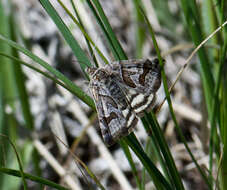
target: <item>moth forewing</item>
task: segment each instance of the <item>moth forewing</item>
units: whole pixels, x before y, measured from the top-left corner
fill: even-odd
[[[116,61],[112,64],[112,68],[116,73],[120,73],[120,77],[118,77],[118,81],[121,85],[125,92],[126,96],[127,96],[132,108],[139,117],[143,116],[144,111],[149,111],[154,103],[155,99],[155,94],[158,89],[159,89],[161,82],[161,74],[158,59],[154,59],[153,61],[148,60],[139,60],[137,63],[136,60],[131,61],[119,61],[118,65]]]

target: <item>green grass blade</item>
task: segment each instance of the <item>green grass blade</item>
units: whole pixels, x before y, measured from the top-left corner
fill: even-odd
[[[17,81],[17,85],[18,89],[19,97],[21,104],[23,115],[26,125],[29,129],[33,129],[34,127],[33,118],[30,109],[30,105],[28,100],[29,100],[27,92],[25,86],[25,77],[22,71],[22,69],[20,65],[19,64],[15,64],[14,66],[15,72],[15,80]]]
[[[154,130],[151,128],[155,127],[155,126],[151,124],[155,122],[150,123],[147,119],[145,116],[143,119],[142,117],[142,121],[146,131],[150,138],[148,138],[148,142],[146,150],[148,149],[149,145],[150,145],[153,151],[153,153],[152,157],[154,158],[154,154],[157,157],[158,161],[159,161],[164,173],[166,178],[168,181],[168,182],[172,183],[171,179],[170,174],[167,167],[169,167],[168,166],[163,157],[161,151],[162,150],[160,144],[160,139],[156,137],[163,134],[156,134],[155,136]],[[163,145],[166,146],[166,143]],[[150,118],[150,119],[154,120],[151,118]],[[149,122],[150,124],[149,126]],[[148,155],[150,155],[149,153]],[[156,131],[157,133],[157,130]],[[154,146],[151,146],[152,145]],[[147,154],[147,151],[146,152]]]
[[[138,141],[135,141],[135,138],[133,138],[134,134],[130,134],[127,138],[124,138],[124,139],[130,147],[133,150],[140,160],[145,168],[152,179],[154,183],[156,188],[159,189],[166,189],[170,190],[173,189],[171,185],[170,185],[159,171],[152,162],[147,155],[139,145]]]
[[[227,178],[224,171],[226,171],[227,167],[226,168],[227,162],[227,151],[226,147],[227,143],[227,129],[226,131],[227,125],[227,103],[226,99],[227,95],[227,81],[226,74],[227,70],[226,63],[227,41],[227,31],[225,26],[223,29],[224,43],[221,49],[220,58],[218,66],[217,79],[215,88],[214,93],[215,91],[215,98],[213,104],[212,110],[211,125],[211,133],[213,133],[216,129],[215,120],[217,120],[218,115],[219,117],[218,119],[220,136],[217,136],[217,137],[219,141],[217,142],[216,143],[214,137],[210,139],[210,146],[212,146],[209,153],[210,157],[211,158],[213,158],[212,154],[213,152],[214,147],[218,147],[218,150],[215,151],[216,155],[219,159],[223,159],[221,160],[220,171],[220,181],[219,186],[220,184],[220,189],[225,189],[227,186]],[[210,168],[212,168],[212,162],[211,164],[212,159],[211,159],[210,160]],[[221,143],[222,141],[223,147],[222,149]],[[219,111],[220,114],[215,114]],[[224,8],[223,11],[224,13]],[[220,151],[222,150],[223,152]]]
[[[17,89],[21,106],[24,120],[25,120],[25,126],[30,129],[34,129],[34,123],[32,114],[30,108],[29,99],[25,85],[25,77],[20,64],[14,64],[13,60],[12,60],[15,76],[15,82],[17,86]],[[12,17],[10,20],[12,24],[11,23],[12,29],[11,28],[12,33],[12,38],[15,42],[19,33],[17,29],[17,26]],[[19,56],[18,52],[14,49],[12,49],[12,54],[13,56],[18,58]]]
[[[209,181],[207,177],[200,167],[199,166],[196,160],[190,150],[188,146],[181,130],[177,122],[173,109],[167,84],[167,79],[164,71],[163,62],[158,46],[153,30],[149,21],[145,14],[144,15],[144,17],[148,25],[148,28],[152,38],[152,40],[154,44],[155,49],[158,56],[159,61],[161,68],[162,79],[167,101],[169,106],[171,116],[173,120],[178,133],[186,148],[188,152],[196,166],[204,180],[207,184],[210,189],[211,189],[211,186]],[[182,186],[179,181],[179,188],[182,187]],[[141,7],[141,12],[144,13],[144,11],[143,11]],[[177,174],[177,172],[174,173]]]
[[[52,19],[62,34],[67,43],[71,48],[74,54],[77,58],[80,65],[83,70],[88,66],[91,66],[91,64],[89,60],[73,36],[70,31],[62,20],[60,16],[59,16],[54,8],[48,0],[40,0],[40,2],[41,4]]]
[[[117,40],[113,32],[105,15],[98,1],[93,1],[94,5],[95,4],[97,11],[95,9],[93,5],[90,1],[87,1],[89,5],[96,17],[99,23],[111,45],[113,50],[113,54],[118,57],[114,57],[117,59],[125,59],[127,58],[124,52],[123,53],[123,49],[118,47],[119,42],[114,40]],[[130,138],[128,137],[125,138],[128,145],[130,143],[132,150],[134,151],[140,147],[141,152],[136,152],[139,154],[137,155],[141,160],[141,158],[146,155],[138,155],[141,153],[144,153],[139,143],[137,143],[137,148],[132,148],[135,144],[135,142],[138,142],[135,136],[136,135],[131,134]],[[146,158],[142,160],[147,164],[145,164],[145,168],[149,171],[148,172],[151,176],[154,179],[159,179],[160,175],[160,173],[159,173],[157,178],[154,177],[152,173],[151,172],[151,168],[149,167],[151,162],[149,158],[146,156]],[[161,178],[161,179],[166,182],[163,184],[168,184],[165,179],[163,178]],[[154,181],[154,184],[155,183],[159,184],[159,180],[157,180],[157,182]],[[159,185],[156,185],[156,187],[159,187]],[[171,187],[168,185],[167,185],[167,187]],[[154,164],[153,167],[155,167]],[[154,170],[157,171],[157,170],[158,169]],[[116,49],[117,47],[117,51]]]
[[[155,137],[157,138],[157,142],[159,143],[160,149],[162,153],[166,164],[168,169],[168,172],[166,171],[167,176],[169,173],[171,178],[171,183],[175,185],[175,188],[180,190],[180,189],[184,190],[184,189],[180,176],[178,172],[172,156],[169,149],[167,144],[164,138],[163,134],[159,125],[153,113],[150,114],[146,114],[146,118],[148,122],[152,128],[152,132],[153,132]]]
[[[115,35],[103,10],[98,0],[93,0],[92,2],[89,0],[87,0],[87,2],[92,11],[96,18],[107,39],[107,40],[116,60],[126,60],[127,58],[126,54],[124,53],[123,49],[117,39]],[[95,4],[95,8],[94,6]]]
[[[135,36],[136,40],[136,58],[141,58],[142,56],[143,45],[146,37],[146,35],[144,35],[146,32],[145,23],[144,18],[140,11],[139,7],[142,6],[142,1],[134,0],[133,0],[134,8],[135,11],[133,11],[136,17],[136,32]]]
[[[200,60],[202,84],[203,84],[203,88],[205,92],[205,98],[208,111],[209,119],[211,116],[211,111],[214,92],[213,93],[214,85],[214,81],[213,77],[211,73],[211,67],[212,69],[210,62],[209,62],[207,54],[204,48],[201,48],[198,52],[199,60]],[[199,45],[203,39],[203,35],[201,27],[198,19],[200,18],[197,8],[196,4],[194,0],[189,1],[185,0],[181,0],[181,5],[184,12],[184,15],[187,23],[188,29],[190,33],[195,46]]]
[[[52,187],[59,190],[69,190],[69,189],[62,186],[53,182],[37,176],[32,175],[27,173],[23,173],[23,174],[25,177],[25,178],[33,181],[36,182],[46,185],[50,187]],[[20,171],[6,168],[0,167],[0,172],[4,173],[5,174],[11,175],[12,176],[21,177],[21,175]]]
[[[142,185],[138,175],[138,173],[136,169],[136,167],[134,163],[129,149],[127,145],[125,144],[127,143],[122,143],[122,141],[121,141],[118,143],[122,146],[121,147],[123,150],[131,167],[133,175],[134,175],[136,181],[137,187],[140,189],[138,190],[142,190],[141,187],[142,189]]]
[[[26,49],[14,42],[0,35],[0,41],[2,41],[15,48],[23,53],[39,64],[43,67],[50,72],[60,80],[69,88],[70,88],[77,97],[83,101],[92,108],[95,109],[95,106],[93,100],[85,93],[71,81],[61,73],[52,67],[47,63]]]
[[[23,182],[24,188],[26,190],[28,189],[26,179],[25,181],[25,177],[22,164],[21,160],[17,151],[17,149],[12,141],[5,135],[0,135],[2,137],[7,139],[7,140],[10,144],[13,149],[15,154],[16,154],[16,157],[19,167],[20,174]]]
[[[67,86],[57,79],[49,74],[50,73],[44,72],[41,70],[35,67],[34,66],[23,61],[22,60],[12,56],[10,56],[1,52],[0,51],[0,55],[1,55],[13,60],[15,64],[20,63],[18,64],[22,64],[31,69],[41,74],[47,78],[48,78],[57,84],[61,86],[66,89],[72,93],[74,93],[71,88],[67,88],[69,87]],[[25,96],[20,97],[22,98]]]
[[[169,34],[176,34],[176,27],[177,23],[180,19],[179,13],[175,13],[173,16],[173,14],[170,10],[169,1],[152,1],[152,4],[154,8],[154,10],[156,14],[160,24],[162,26],[172,32]],[[170,35],[175,39],[179,36],[176,36]]]
[[[75,4],[73,0],[70,0],[72,6],[75,14],[76,14],[76,18],[78,19],[78,22],[86,33],[87,33],[86,29],[85,28],[82,20],[77,9],[76,8]],[[94,52],[90,43],[88,39],[85,37],[85,38],[88,48],[89,51],[91,56],[92,56],[93,61],[96,67],[98,67],[98,62],[94,54]],[[95,47],[97,47],[96,44]]]
[[[167,81],[166,76],[164,71],[163,62],[155,37],[153,30],[142,8],[140,8],[142,14],[143,14],[146,21],[148,25],[148,28],[152,38],[156,52],[158,56],[159,62],[161,67],[161,71],[163,82],[164,87],[166,96],[168,103],[170,109],[171,115],[174,121],[176,127],[178,126],[173,110],[170,98],[170,95],[168,91]],[[162,145],[161,151],[165,151],[165,155],[167,156],[166,162],[169,162],[170,165],[167,166],[171,167],[170,170],[173,179],[173,183],[174,183],[176,188],[179,189],[184,189],[183,185],[178,172],[177,170],[174,162],[166,144],[165,143],[164,137],[161,138],[161,133],[159,130],[159,132],[157,131],[156,135],[160,135],[159,137],[159,141],[160,139],[162,143],[159,145]],[[152,121],[149,116],[147,116],[149,123],[153,122]],[[154,117],[153,118],[154,120]]]
[[[13,115],[15,112],[15,103],[17,99],[18,94],[16,86],[15,79],[14,67],[11,60],[9,60],[4,57],[0,56],[1,63],[0,66],[0,81],[2,104],[1,110],[2,110],[0,130],[1,134],[7,135],[13,142],[16,142],[18,138],[17,128],[18,126]],[[0,21],[1,25],[0,30],[0,35],[4,35],[6,37],[11,38],[11,28],[10,24],[11,6],[11,2],[9,1],[4,2],[0,1]],[[7,167],[17,167],[18,163],[9,143],[5,143],[5,141],[1,141],[1,147],[0,160],[3,161],[2,164]],[[23,179],[14,180],[11,176],[6,176],[0,173],[0,189],[8,190],[13,189],[18,189]],[[1,51],[7,54],[12,55],[12,49],[8,45],[4,43],[0,43],[0,51]],[[6,113],[6,106],[11,109],[11,113]]]
[[[220,183],[219,183],[221,188],[219,189],[223,189],[225,190],[227,186],[227,178],[226,174],[227,168],[227,97],[227,75],[226,76],[227,70],[226,63],[225,61],[225,66],[222,73],[223,73],[222,77],[221,84],[220,96],[222,100],[220,103],[220,125],[220,131],[222,139],[223,148],[222,149],[222,156],[220,157],[221,161],[220,168],[220,173],[219,175],[220,179]]]
[[[106,64],[108,64],[108,60],[106,58],[102,53],[100,50],[90,37],[85,30],[83,26],[83,25],[80,24],[82,21],[79,19],[79,23],[76,19],[66,7],[62,2],[61,0],[58,0],[59,3],[62,7],[67,13],[73,21],[79,28],[83,34],[90,50],[91,51],[92,51],[92,49],[90,45],[90,43],[91,43],[99,55]],[[79,18],[80,18],[78,12],[76,10],[75,6],[73,6],[78,18]],[[91,52],[91,54],[92,56],[93,52]]]

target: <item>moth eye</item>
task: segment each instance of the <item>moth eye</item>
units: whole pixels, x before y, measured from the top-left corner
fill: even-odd
[[[153,60],[154,64],[159,64],[159,60],[160,59],[156,58]]]
[[[92,67],[88,67],[84,70],[90,75],[93,75],[97,69],[98,68]]]
[[[154,64],[156,68],[159,67],[159,59],[157,58],[156,57],[153,61]],[[162,62],[164,63],[165,61],[166,60],[162,58]]]
[[[109,76],[108,75],[105,71],[101,70],[99,70],[98,74],[97,72],[97,77],[101,80],[105,79]]]

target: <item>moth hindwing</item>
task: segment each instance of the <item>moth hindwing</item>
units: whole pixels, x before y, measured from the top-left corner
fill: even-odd
[[[103,138],[106,144],[110,146],[116,142],[120,138],[129,134],[136,125],[138,121],[138,117],[142,117],[145,111],[149,111],[152,107],[155,100],[155,92],[159,89],[161,82],[161,75],[158,58],[151,61],[148,59],[146,60],[126,60],[113,62],[101,68],[89,67],[88,66],[87,71],[91,79],[89,86],[95,102],[99,120],[99,122]]]

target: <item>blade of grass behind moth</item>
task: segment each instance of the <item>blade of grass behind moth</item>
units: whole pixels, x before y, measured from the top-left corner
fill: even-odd
[[[149,158],[155,163],[156,163],[158,159],[162,168],[163,169],[162,165],[166,166],[162,163],[163,158],[161,156],[160,152],[157,145],[154,145],[154,140],[151,138],[147,138],[146,146],[145,147],[145,151]],[[141,184],[142,182],[142,189],[144,190],[148,188],[145,188],[147,172],[146,172],[145,168],[143,168],[142,173],[141,182],[142,180]],[[165,171],[163,170],[163,171],[165,175],[165,177],[167,177]],[[166,178],[168,181],[170,184],[170,180]],[[161,158],[159,158],[160,156]]]
[[[218,27],[217,22],[216,12],[214,11],[215,9],[213,5],[212,1],[205,1],[201,4],[202,16],[201,14],[202,21],[202,25],[204,32],[206,35],[207,36],[211,33]],[[218,58],[218,49],[214,48],[208,48],[205,50],[207,50],[210,62],[213,63],[217,62],[215,60],[217,56]],[[221,39],[221,34],[219,33],[211,38],[207,43],[208,44],[219,44],[219,39]],[[214,68],[217,65],[219,64],[214,64]]]
[[[80,17],[79,12],[77,10],[73,0],[70,0],[72,6],[77,18],[79,22],[79,23],[85,32],[87,33],[87,32],[84,26],[83,22]],[[88,39],[85,37],[85,38],[88,48],[89,51],[91,56],[92,56],[93,62],[94,62],[96,67],[98,67],[98,63],[93,51],[92,47]],[[95,47],[97,47],[96,44]]]
[[[212,105],[211,127],[211,131],[210,134],[212,135],[210,138],[209,154],[210,158],[209,166],[211,171],[212,171],[213,162],[213,152],[215,151],[217,157],[220,158],[221,155],[220,150],[222,149],[220,146],[221,142],[224,138],[222,138],[222,129],[226,127],[221,120],[223,121],[221,115],[223,112],[222,108],[224,104],[222,103],[226,98],[226,96],[222,96],[220,96],[220,95],[221,93],[223,95],[223,91],[226,87],[226,85],[224,86],[222,85],[227,83],[222,83],[224,78],[225,78],[226,68],[226,61],[227,41],[227,27],[225,26],[223,27],[222,28],[222,41],[219,42],[219,44],[222,44],[221,49],[219,64],[217,64],[217,77],[215,89],[214,93],[215,95],[214,101]],[[217,8],[216,7],[216,11],[218,14],[219,18],[219,22],[223,23],[225,18],[224,13],[226,12],[225,9],[224,4],[227,4],[223,2],[219,4]],[[217,128],[215,124],[217,118],[219,126],[220,134],[220,136],[217,135]],[[227,177],[221,175],[221,179],[225,179]],[[222,161],[221,170],[222,171],[224,164]],[[225,160],[225,164],[227,162],[224,158],[224,156],[223,156],[223,160]],[[210,174],[210,178],[212,178],[212,172]],[[224,151],[223,155],[227,155]],[[220,99],[220,103],[219,100],[219,95]],[[227,182],[222,181],[225,183]],[[225,187],[227,186],[222,186]]]
[[[77,86],[60,72],[55,69],[43,60],[29,51],[23,47],[12,41],[0,35],[0,41],[2,41],[15,48],[23,53],[39,64],[55,76],[60,80],[69,88],[73,91],[73,95],[74,94],[80,99],[93,109],[95,109],[95,106],[93,100]]]
[[[151,36],[153,41],[156,52],[157,53],[161,69],[162,78],[166,96],[169,106],[172,118],[173,118],[176,127],[177,126],[178,126],[173,110],[170,98],[170,95],[168,91],[167,81],[166,76],[164,70],[163,59],[161,58],[161,54],[159,50],[157,42],[151,25],[142,8],[141,6],[140,8],[141,12],[143,15],[146,22]],[[164,152],[168,155],[167,160],[165,156],[164,157],[167,163],[169,162],[170,165],[168,165],[170,172],[171,175],[173,180],[170,180],[176,185],[174,186],[178,189],[184,189],[181,179],[177,170],[174,162],[172,159],[172,158],[171,154],[167,154],[168,152],[168,146],[165,146],[164,139],[164,138],[160,140],[162,140],[162,144],[159,146],[164,145],[161,147],[165,149],[162,150],[161,148],[161,151],[166,151]],[[149,118],[147,114],[146,113],[146,118],[148,118],[148,121],[150,122],[153,120],[149,119]],[[156,134],[159,135],[160,135],[160,132]],[[158,136],[160,137],[162,136]]]
[[[97,1],[94,1],[98,4],[96,4],[96,8],[99,9],[100,12],[98,13],[102,12],[101,13],[103,17],[101,18],[105,17],[104,20],[107,20],[100,5]],[[133,141],[131,140],[135,141],[135,140],[137,141],[135,137],[136,136],[132,136],[132,134],[130,138],[126,137],[125,139],[127,139],[127,144],[131,141]],[[93,9],[93,11],[96,15],[98,17],[94,8],[90,2],[91,1],[86,1],[91,4],[88,5]],[[124,53],[124,51],[122,55],[121,53],[121,59],[125,59]],[[133,146],[136,145],[131,142],[131,145]],[[141,149],[141,147],[138,143],[137,146],[139,146]],[[145,159],[145,163],[146,161],[149,162],[147,159]],[[103,24],[102,23],[101,20],[99,23]],[[108,25],[110,26],[108,22],[107,26]],[[105,32],[105,27],[104,30]],[[121,50],[123,51],[122,48]],[[135,146],[134,149],[135,151]],[[112,32],[112,29],[111,30]]]
[[[30,108],[29,99],[25,85],[25,77],[20,64],[14,64],[13,62],[15,77],[15,82],[17,86],[17,90],[18,92],[22,110],[23,115],[25,122],[25,126],[30,129],[34,129],[34,123]],[[14,21],[14,20],[11,15],[10,20],[11,25],[12,37],[13,41],[16,41],[16,39],[19,35],[17,25]],[[18,58],[19,56],[18,51],[17,51],[14,49],[12,49],[12,54],[13,56]]]
[[[15,60],[11,59],[13,66],[14,73],[16,86],[17,86],[18,99],[19,99],[25,124],[25,127],[31,130],[35,129],[34,128],[34,122],[32,114],[30,109],[29,98],[27,92],[27,90],[25,84],[25,78],[24,74],[22,70],[22,66],[19,64],[15,64]],[[23,145],[20,149],[22,161],[25,168],[27,167],[29,163],[33,162],[34,164],[34,159],[38,156],[32,155],[33,149],[34,151],[33,146],[28,137],[23,141]],[[18,26],[16,22],[15,24],[15,15],[11,14],[9,20],[10,20],[11,38],[15,41],[20,37],[20,33],[18,30]],[[19,57],[18,51],[16,51],[13,47],[12,50],[12,55],[17,58]],[[35,167],[35,172],[37,172],[37,167]],[[21,176],[24,178],[24,175]]]
[[[34,175],[38,176],[42,176],[42,170],[40,166],[41,159],[40,155],[39,155],[37,150],[35,149],[33,149],[32,155],[33,159],[32,162],[33,160],[34,174]],[[44,185],[40,183],[38,188],[36,189],[44,189]]]
[[[119,142],[119,143],[124,152],[131,167],[133,175],[134,175],[136,181],[137,187],[139,190],[142,190],[142,186],[141,181],[139,178],[138,173],[136,169],[136,167],[133,160],[129,149],[127,145],[125,144],[127,143],[122,143],[122,141]]]
[[[16,142],[18,138],[17,130],[18,126],[13,115],[15,112],[15,103],[18,95],[17,92],[14,74],[13,66],[12,61],[5,58],[1,56],[0,59],[0,84],[2,100],[2,105],[1,109],[3,110],[1,117],[2,122],[0,127],[0,133],[3,133],[9,137],[12,141]],[[3,35],[9,38],[11,37],[10,24],[9,18],[11,13],[12,15],[11,8],[11,1],[0,1],[0,21],[1,25],[0,30],[0,35]],[[17,167],[17,161],[9,144],[10,143],[5,143],[1,141],[0,155],[0,159],[5,167]],[[0,174],[0,189],[8,190],[10,189],[18,189],[20,186],[22,178],[15,180],[10,176],[7,176],[1,173]],[[12,54],[12,48],[4,43],[0,43],[0,51],[10,55]],[[6,111],[6,107],[10,108],[10,113]]]
[[[198,52],[199,60],[200,58],[201,71],[201,75],[204,92],[207,107],[209,120],[211,121],[212,115],[212,106],[214,99],[213,100],[214,94],[214,81],[211,72],[211,66],[208,59],[204,48],[201,48]],[[200,28],[200,24],[198,19],[199,15],[195,1],[190,1],[190,4],[188,1],[182,0],[181,0],[181,4],[182,8],[183,9],[187,24],[189,30],[193,41],[196,46],[200,43],[203,38],[202,33],[202,29]],[[210,183],[212,183],[212,178],[213,158],[213,152],[214,150],[212,144],[209,148],[210,155],[209,174],[210,172],[209,180],[210,178]],[[210,134],[210,141],[212,141],[212,139],[218,137],[214,134]]]
[[[227,168],[227,84],[227,79],[226,72],[227,74],[227,69],[226,64],[223,70],[223,71],[223,72],[221,84],[220,96],[222,100],[221,104],[220,105],[220,135],[221,133],[223,147],[221,151],[222,153],[222,161],[221,161],[219,178],[220,180],[219,185],[220,183],[220,189],[225,189],[227,186],[227,178],[226,174]]]
[[[20,172],[22,179],[24,187],[25,190],[26,190],[28,189],[26,179],[25,181],[25,177],[23,169],[22,163],[20,159],[19,155],[16,148],[14,144],[10,139],[9,137],[8,139],[8,136],[0,134],[0,136],[6,139],[10,144],[13,149],[15,154],[16,154],[16,156],[19,167]]]
[[[102,20],[107,31],[110,36],[110,38],[112,41],[114,46],[117,51],[117,52],[120,57],[120,59],[127,59],[127,56],[124,51],[121,45],[117,39],[116,35],[115,35],[109,22],[104,12],[100,3],[99,4],[99,0],[93,0],[93,4],[94,3],[99,14],[101,19]]]
[[[1,64],[0,75],[1,75],[3,80],[1,82],[3,86],[3,94],[4,98],[13,100],[16,95],[15,81],[14,78],[13,67],[11,61],[12,60],[5,60],[5,58],[1,58]],[[9,9],[10,12],[10,5],[6,3],[4,4],[1,0],[0,2],[0,22],[2,26],[0,28],[0,35],[2,35],[8,38],[12,37],[10,35],[9,17],[7,13],[4,12]],[[11,55],[12,54],[11,47],[10,47],[3,43],[0,43],[0,51],[4,52]],[[9,101],[8,103],[11,107],[12,109],[14,106],[14,101]]]
[[[98,179],[92,171],[87,167],[85,163],[81,160],[71,151],[70,147],[67,146],[59,137],[55,135],[55,136],[68,150],[70,154],[75,160],[74,160],[76,165],[77,165],[83,176],[86,178],[84,172],[83,174],[83,170],[81,170],[80,165],[84,168],[87,172],[89,175],[95,182],[99,187],[101,190],[105,190],[105,189]],[[91,186],[90,184],[91,183],[87,181],[88,185]],[[80,164],[79,166],[78,163]]]
[[[226,1],[222,1],[220,2],[217,0],[213,0],[213,5],[215,5],[214,8],[216,11],[218,23],[218,25],[221,25],[226,18]],[[227,32],[227,28],[225,27],[223,31],[225,32],[223,34]],[[223,39],[224,37],[226,35],[223,35]]]
[[[198,51],[198,55],[200,62],[199,62],[201,67],[200,71],[201,75],[204,92],[207,107],[209,119],[211,119],[211,112],[214,93],[213,88],[214,90],[214,80],[211,72],[212,68],[206,52],[204,48],[203,47]],[[203,35],[201,27],[199,21],[200,16],[199,15],[198,8],[197,8],[195,0],[188,1],[186,0],[181,0],[181,4],[184,14],[189,32],[196,47],[200,44],[203,39]]]
[[[181,178],[180,177],[179,172],[178,172],[172,156],[164,137],[161,129],[156,119],[155,115],[151,112],[151,114],[145,114],[145,118],[149,124],[152,129],[152,133],[155,135],[151,135],[154,137],[154,142],[158,143],[158,147],[159,146],[162,153],[163,157],[165,161],[162,161],[166,163],[167,168],[164,170],[166,175],[168,176],[168,178],[171,182],[171,184],[174,184],[175,188],[179,190],[181,189],[184,190],[184,189]]]
[[[49,1],[50,0],[39,0],[41,4],[51,18],[54,22],[62,34],[64,38],[68,44],[71,48],[74,54],[77,58],[80,65],[83,71],[84,71],[87,66],[91,66],[91,64],[89,60],[75,39],[72,34],[54,8]]]
[[[135,23],[136,30],[135,28],[136,34],[135,33],[136,43],[136,56],[137,58],[141,58],[143,56],[142,54],[142,50],[143,46],[146,36],[144,35],[146,31],[145,25],[144,18],[139,9],[139,6],[142,6],[142,1],[137,0],[133,0],[134,8],[135,12],[134,10],[133,13],[136,14],[136,25]]]
[[[160,145],[159,144],[159,139],[155,137],[159,136],[157,135],[155,135],[153,131],[152,126],[154,127],[152,124],[151,126],[145,117],[141,119],[143,120],[142,121],[144,126],[147,133],[150,138],[148,138],[149,141],[147,142],[152,141],[148,144],[146,145],[148,146],[147,148],[148,150],[149,144],[153,144],[153,146],[149,147],[155,152],[152,156],[153,159],[153,155],[156,155],[160,164],[165,175],[165,176],[170,183],[172,183],[169,171],[167,167],[167,165],[160,151],[161,149]],[[152,117],[151,119],[153,120]]]
[[[218,65],[217,80],[214,92],[215,96],[214,101],[212,105],[211,129],[211,134],[215,133],[218,134],[217,131],[217,127],[215,124],[215,120],[219,117],[219,127],[220,136],[217,135],[210,138],[210,146],[209,150],[210,162],[210,168],[212,168],[213,162],[213,152],[215,148],[216,157],[220,158],[221,156],[220,150],[222,149],[220,145],[222,140],[225,147],[225,140],[227,136],[222,136],[227,134],[226,133],[226,129],[225,129],[227,125],[223,125],[223,119],[220,115],[225,112],[226,108],[222,106],[225,105],[225,99],[227,98],[227,94],[225,94],[226,90],[226,84],[227,80],[225,75],[227,70],[226,67],[226,61],[227,41],[227,35],[225,35],[224,39],[224,43],[221,49],[219,64]],[[225,164],[227,163],[226,157],[227,151],[226,153],[224,148],[222,155],[223,153],[223,160],[221,166],[221,171],[226,168]],[[221,175],[221,179],[227,180],[225,176]],[[217,114],[218,111],[221,114]],[[219,102],[219,98],[220,96],[220,100]],[[222,182],[226,183],[225,181]],[[212,177],[212,172],[211,175]],[[227,186],[222,186],[225,187]]]
[[[108,40],[114,56],[116,60],[127,59],[127,57],[120,45],[120,43],[118,42],[116,37],[106,17],[100,4],[99,5],[99,1],[93,1],[97,9],[98,13],[96,11],[93,5],[90,0],[87,0],[87,2],[89,6],[94,14],[96,18]],[[126,138],[129,142],[133,139],[135,140],[133,141],[138,141],[135,135],[131,136],[131,138],[126,137]],[[142,150],[142,148],[139,143],[137,144]],[[133,147],[133,145],[135,144],[131,143]],[[124,143],[124,142],[125,141],[121,142]]]
[[[48,78],[53,81],[57,84],[61,86],[66,89],[72,93],[74,93],[74,91],[73,91],[68,87],[60,81],[56,79],[56,78],[52,76],[48,73],[47,72],[43,72],[43,71],[37,68],[32,65],[25,62],[15,57],[5,54],[1,52],[0,51],[0,55],[1,55],[13,60],[15,64],[20,63],[18,64],[22,64],[31,69],[41,74],[47,78]]]
[[[189,154],[196,166],[202,177],[210,189],[212,189],[211,186],[211,185],[206,175],[203,170],[202,170],[197,162],[188,146],[185,138],[177,122],[173,109],[171,101],[170,96],[168,89],[167,80],[164,70],[163,63],[160,53],[154,33],[151,25],[148,19],[145,14],[142,15],[144,15],[146,23],[147,23],[150,34],[152,38],[153,43],[157,53],[161,69],[161,73],[163,82],[164,89],[166,96],[167,101],[169,106],[170,113],[174,122],[175,126],[180,137],[180,138],[184,144],[185,147]],[[141,12],[143,13],[143,11],[141,7]]]
[[[123,49],[117,39],[105,14],[98,0],[93,0],[92,2],[89,0],[87,0],[87,2],[95,17],[106,37],[113,54],[116,60],[126,60],[127,58],[126,54],[124,53]],[[95,4],[95,8],[94,6]]]
[[[123,140],[127,143],[137,156],[138,157],[152,179],[155,186],[158,190],[161,189],[167,189],[169,190],[174,189],[168,182],[156,167],[144,151],[141,147],[139,143],[136,138],[132,137],[135,136],[132,132],[129,136],[123,138]]]
[[[108,60],[106,58],[97,46],[90,37],[86,31],[83,25],[82,26],[82,22],[76,9],[74,5],[73,3],[73,5],[75,12],[79,21],[79,23],[76,19],[66,7],[62,2],[61,0],[57,0],[58,2],[70,17],[73,21],[79,28],[83,34],[87,43],[88,47],[91,52],[91,55],[93,55],[93,51],[90,44],[91,43],[99,55],[106,64],[108,64]],[[96,59],[95,58],[96,64],[97,67],[98,65]]]
[[[176,40],[180,36],[175,35],[175,36],[172,34],[176,34],[176,26],[180,19],[179,13],[176,13],[179,15],[173,15],[172,11],[170,11],[169,1],[152,1],[152,4],[154,8],[155,13],[159,21],[160,25],[164,26],[167,29],[173,33],[167,33],[170,34],[172,39]]]
[[[47,179],[32,175],[27,173],[23,173],[26,179],[28,179],[32,181],[46,185],[50,187],[52,187],[59,190],[69,190],[69,189],[53,182],[48,180]],[[21,172],[17,170],[11,169],[0,167],[0,172],[6,174],[13,176],[20,177],[21,177]]]
[[[95,8],[92,3],[88,0],[87,1],[87,2],[95,17],[100,26],[100,27],[102,30],[106,38],[112,53],[113,53],[113,55],[116,60],[120,60],[120,58],[114,46],[113,45],[108,33],[105,28],[105,27],[100,18],[98,14],[95,9]]]
[[[92,11],[101,27],[110,45],[110,47],[112,50],[112,52],[116,60],[122,60],[127,59],[127,57],[121,46],[116,37],[114,33],[102,8],[98,0],[91,1],[95,4],[96,8],[94,7],[90,0],[87,0],[87,2]],[[134,141],[138,141],[135,136],[130,137],[133,139],[134,138],[135,138]],[[130,141],[132,139],[127,139]],[[137,145],[140,146],[140,144]],[[95,10],[97,9],[97,11]],[[122,143],[124,143],[123,141]]]
[[[95,182],[101,190],[105,190],[105,189],[99,180],[92,171],[88,168],[84,162],[83,162],[78,158],[76,158],[77,162],[79,162],[88,173],[89,175]]]
[[[221,59],[220,63],[224,62],[223,63],[224,66],[222,71],[222,75],[220,91],[220,98],[221,100],[219,110],[220,108],[220,133],[223,146],[223,150],[222,151],[223,157],[221,167],[221,172],[220,174],[221,182],[219,183],[221,188],[223,189],[227,187],[227,177],[226,173],[227,169],[227,84],[227,74],[226,76],[227,70],[226,52],[227,46],[227,29],[226,25],[223,29],[223,37],[224,41],[223,50],[221,53]],[[226,12],[224,7],[226,7],[226,3],[227,2],[223,1],[221,3],[221,9],[219,9],[220,11],[219,10],[221,17],[221,23],[223,23],[225,18]]]

